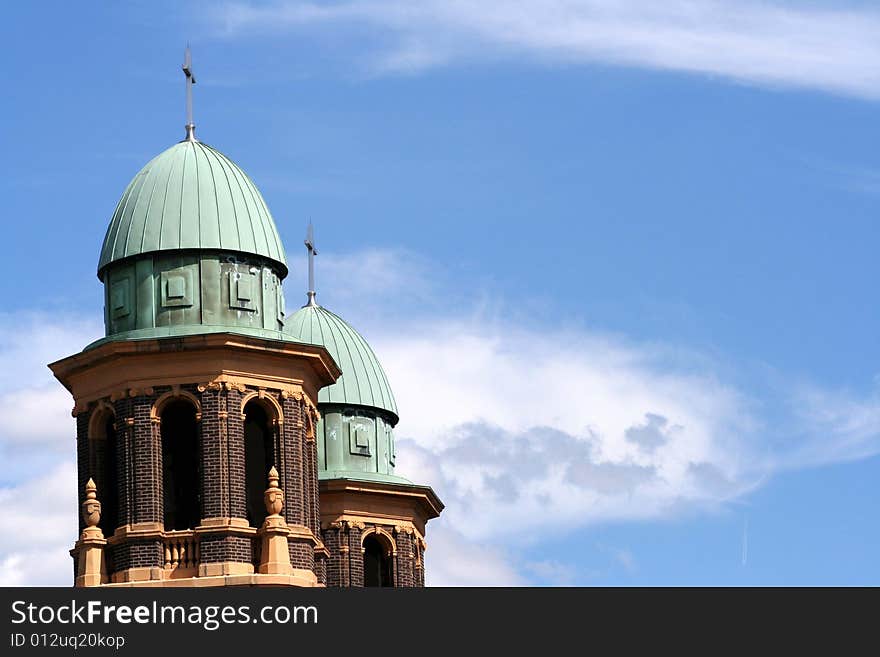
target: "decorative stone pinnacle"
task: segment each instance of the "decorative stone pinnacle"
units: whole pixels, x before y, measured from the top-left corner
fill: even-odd
[[[81,505],[83,518],[87,528],[97,527],[100,521],[101,509],[101,504],[96,495],[97,488],[94,481],[91,477],[86,484],[85,489],[86,498]]]
[[[97,486],[91,477],[85,485],[85,499],[81,505],[82,516],[86,525],[82,532],[76,546],[78,552],[75,582],[75,586],[79,587],[88,586],[97,586],[107,581],[105,564],[103,554],[103,547],[107,544],[99,525],[101,513],[101,503],[97,498]]]
[[[277,469],[273,466],[270,470],[268,475],[269,485],[264,494],[264,500],[267,512],[271,516],[278,516],[282,510],[283,504],[283,491],[278,487],[279,479],[279,475]]]
[[[269,487],[264,494],[264,500],[268,514],[259,532],[261,536],[261,556],[258,572],[262,574],[269,574],[289,576],[293,574],[289,551],[288,536],[291,532],[281,514],[284,496],[282,490],[278,487],[279,477],[277,469],[273,466],[268,473]]]

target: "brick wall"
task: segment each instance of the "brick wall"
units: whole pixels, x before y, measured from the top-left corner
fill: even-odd
[[[220,534],[202,536],[200,546],[201,563],[214,563],[232,561],[249,563],[253,561],[252,538],[245,536],[232,536]]]
[[[200,496],[201,500],[200,514],[202,518],[224,517],[229,515],[229,479],[225,476],[227,454],[225,417],[226,411],[226,399],[218,385],[213,389],[207,389],[200,393],[201,415],[199,426],[199,460],[201,464]]]
[[[348,566],[349,576],[349,581],[348,585],[354,587],[363,587],[363,557],[361,543],[361,530],[355,526],[351,526],[348,531],[348,550],[349,562]]]
[[[82,517],[80,504],[85,498],[85,486],[88,480],[91,476],[90,467],[90,460],[88,432],[88,428],[91,412],[81,412],[76,417],[77,459],[77,469],[78,473],[77,482],[77,504],[75,510],[76,515],[78,519],[78,532],[85,528],[85,523]]]
[[[200,470],[199,481],[200,511],[202,518],[221,517],[246,518],[246,485],[244,427],[241,411],[243,392],[235,387],[213,385],[200,388],[193,384],[180,387],[196,396],[201,406],[198,443]],[[160,396],[171,390],[171,386],[157,386],[147,395],[125,396],[112,402],[116,418],[116,464],[118,488],[116,496],[119,525],[163,522],[162,444],[160,423],[151,422],[151,408]],[[283,408],[284,420],[276,435],[275,452],[281,487],[285,494],[284,517],[289,524],[303,525],[320,535],[316,442],[306,436],[307,426],[304,422],[305,401],[268,391]],[[200,538],[201,560],[206,563],[234,561],[259,564],[259,538],[213,534]],[[160,540],[129,541],[109,547],[106,553],[110,572],[136,567],[163,566],[163,548]],[[88,429],[91,412],[77,414],[78,502],[83,501],[85,484],[104,455],[99,446],[89,444]],[[293,567],[313,570],[321,583],[330,580],[328,569],[334,564],[315,559],[313,542],[293,539],[288,544]],[[354,568],[353,575],[362,582],[362,564]],[[99,490],[99,500],[112,492]],[[77,508],[79,528],[85,527]]]
[[[131,474],[134,461],[134,444],[133,427],[127,423],[127,418],[132,417],[132,401],[129,397],[112,402],[116,419],[117,441],[117,480],[119,488],[117,502],[118,517],[120,525],[126,525],[134,522],[134,516],[132,505],[133,484]]]
[[[235,518],[247,518],[247,503],[245,469],[244,426],[241,416],[241,407],[242,393],[235,388],[223,391],[226,402],[226,416],[217,419],[225,424],[226,430],[226,476],[228,496],[228,515]]]
[[[358,527],[343,521],[322,530],[322,539],[331,556],[325,566],[325,584],[330,587],[352,587],[363,586],[364,579],[362,541],[363,531]],[[424,587],[424,567],[420,545],[416,536],[403,531],[394,533],[397,550],[393,558],[393,581],[395,587]],[[395,528],[390,525],[381,527],[389,533],[395,532]]]
[[[314,572],[315,568],[314,551],[313,542],[291,538],[288,543],[288,547],[292,568],[310,570]]]
[[[319,555],[316,555],[315,564],[315,572],[319,584],[327,586],[327,561],[323,554]]]
[[[412,535],[404,532],[400,532],[395,535],[397,547],[397,552],[395,560],[395,566],[394,579],[397,587],[411,587],[415,586],[413,574],[413,548]]]
[[[322,530],[321,538],[324,544],[330,554],[330,558],[326,561],[324,568],[326,580],[325,585],[337,587],[342,586],[342,573],[341,571],[343,560],[340,554],[339,546],[340,530],[333,527]]]
[[[304,508],[303,500],[304,484],[302,445],[302,425],[301,402],[291,397],[285,397],[281,402],[284,415],[284,423],[282,428],[278,464],[279,475],[280,479],[279,484],[284,493],[284,502],[283,513],[285,520],[288,524],[303,524]]]
[[[116,419],[117,445],[117,512],[119,525],[163,521],[161,445],[158,426],[151,423],[150,414],[153,403],[162,391],[157,389],[150,395],[141,394],[134,397],[127,396],[113,402]],[[137,567],[161,567],[163,563],[163,552],[160,540],[130,541],[114,546],[108,550],[108,569],[112,572]]]
[[[155,394],[150,396],[140,395],[129,399],[131,414],[123,416],[125,423],[129,424],[132,417],[134,422],[130,429],[132,436],[132,449],[133,461],[130,465],[128,471],[131,481],[133,521],[137,523],[162,522],[163,516],[162,493],[161,445],[158,426],[151,422],[151,408],[156,398]]]
[[[415,581],[414,586],[419,587],[425,587],[424,576],[424,552],[420,543],[416,540],[416,557],[417,561],[414,570],[414,577]]]
[[[109,556],[115,568],[110,572],[115,572],[131,568],[163,566],[163,552],[161,540],[146,540],[144,541],[129,541],[125,543],[113,546],[108,549]]]

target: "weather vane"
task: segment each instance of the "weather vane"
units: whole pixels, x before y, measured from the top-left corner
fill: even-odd
[[[307,306],[316,306],[315,295],[316,297],[314,277],[314,258],[318,253],[315,246],[313,226],[310,220],[308,227],[306,238],[304,243],[307,248],[308,252],[309,286]]]
[[[189,45],[186,46],[184,62],[182,68],[186,78],[186,110],[187,114],[186,135],[185,141],[195,141],[194,131],[195,127],[193,120],[192,97],[192,85],[197,83],[192,70],[191,55]]]

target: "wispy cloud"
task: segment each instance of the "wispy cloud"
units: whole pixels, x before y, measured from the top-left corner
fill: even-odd
[[[836,162],[809,157],[801,156],[799,161],[808,169],[815,173],[819,182],[830,187],[860,194],[875,196],[880,195],[880,170],[870,166],[861,166]]]
[[[255,33],[309,32],[312,36],[348,30],[357,33],[350,59],[367,63],[372,74],[416,72],[440,66],[504,60],[569,64],[600,63],[702,74],[762,85],[806,88],[871,98],[880,97],[880,13],[875,9],[829,2],[808,3],[719,0],[611,0],[485,1],[427,0],[415,3],[386,0],[349,0],[328,4],[292,0],[261,4],[234,1],[221,6],[210,16],[222,34],[229,37]]]
[[[368,248],[345,254],[326,252],[321,248],[320,255],[316,257],[317,278],[316,287],[320,299],[350,309],[366,322],[373,323],[382,319],[394,305],[424,312],[426,307],[436,311],[442,307],[443,299],[440,290],[440,274],[431,272],[429,263],[419,255],[408,250]],[[296,308],[306,302],[307,278],[293,276],[285,282],[286,297],[291,308]],[[307,258],[301,253],[289,259],[292,272],[307,272]]]
[[[569,564],[551,560],[544,560],[525,564],[525,569],[547,583],[557,586],[564,586],[571,585],[577,582],[578,574],[576,568]]]
[[[635,573],[637,569],[637,565],[635,557],[629,549],[609,545],[600,542],[596,544],[597,549],[610,557],[615,567],[622,569],[626,573],[631,575]]]

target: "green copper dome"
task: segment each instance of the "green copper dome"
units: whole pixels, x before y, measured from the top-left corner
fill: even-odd
[[[324,346],[342,370],[342,376],[333,384],[318,391],[318,408],[321,414],[317,428],[318,475],[321,480],[345,479],[409,484],[408,480],[395,473],[396,451],[393,428],[398,422],[397,408],[385,373],[375,354],[362,336],[340,317],[311,301],[286,320],[284,330],[298,341]]]
[[[398,417],[397,407],[385,373],[375,354],[364,338],[353,328],[337,315],[319,305],[307,305],[285,320],[285,331],[299,341],[324,346],[344,373],[334,384],[319,390],[318,404],[347,404],[381,409],[391,414],[396,425]]]
[[[272,217],[260,193],[249,177],[227,157],[204,143],[194,140],[185,140],[164,151],[148,163],[129,184],[118,203],[103,243],[98,268],[99,279],[110,263],[144,254],[166,251],[199,250],[229,251],[259,256],[275,263],[279,275],[283,280],[287,273],[285,254]]]
[[[185,140],[160,153],[137,174],[125,190],[111,219],[100,255],[98,275],[104,285],[105,340],[132,340],[228,331],[280,340],[290,339],[283,331],[285,315],[282,281],[288,273],[283,246],[265,201],[249,177],[224,155],[194,138],[191,127]]]

